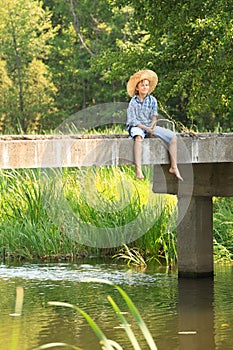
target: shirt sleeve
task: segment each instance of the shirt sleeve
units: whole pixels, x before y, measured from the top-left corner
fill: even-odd
[[[158,105],[157,100],[154,96],[150,96],[152,100],[151,103],[151,115],[150,113],[151,120],[154,116],[158,116]]]
[[[131,126],[137,126],[139,123],[137,119],[137,113],[135,105],[133,101],[134,100],[131,100],[128,107],[127,112],[127,128]]]

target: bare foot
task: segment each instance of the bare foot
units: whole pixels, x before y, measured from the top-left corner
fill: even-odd
[[[178,180],[183,181],[183,180],[182,176],[181,176],[178,168],[176,167],[171,167],[169,170],[170,173],[175,175],[178,179]]]
[[[136,168],[136,178],[140,180],[144,179],[143,172],[142,174],[141,168]]]

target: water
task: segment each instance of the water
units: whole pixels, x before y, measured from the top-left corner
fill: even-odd
[[[107,284],[89,282],[92,277],[111,281],[122,287],[132,299],[150,330],[159,350],[194,350],[233,349],[232,331],[233,327],[233,266],[215,266],[215,279],[187,280],[178,280],[176,271],[168,271],[151,265],[146,271],[134,270],[129,269],[125,266],[107,263],[92,259],[75,264],[24,264],[20,266],[0,265],[0,350],[31,350],[40,345],[52,342],[64,342],[75,345],[85,350],[96,350],[101,349],[97,338],[83,317],[72,309],[61,307],[48,306],[47,301],[63,301],[76,304],[90,315],[108,337],[120,343],[124,350],[131,350],[132,348],[119,321],[107,299],[107,295],[111,295],[125,314],[141,345],[142,350],[148,349],[146,344],[126,305],[115,288]],[[16,286],[22,286],[24,290],[24,299],[22,316],[12,316],[15,312]],[[53,349],[61,349],[60,346]]]

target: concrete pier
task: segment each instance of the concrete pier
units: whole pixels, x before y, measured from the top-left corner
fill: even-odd
[[[168,172],[169,166],[169,159],[166,146],[160,139],[150,138],[143,141],[143,164],[154,164],[154,171],[153,192],[174,194],[178,196],[178,269],[180,277],[204,277],[213,275],[213,219],[212,196],[233,196],[233,133],[217,134],[206,133],[202,134],[187,134],[178,134],[178,165],[185,181],[181,182]],[[133,164],[133,141],[127,138],[127,135],[53,135],[49,136],[37,135],[0,136],[0,168],[4,169],[17,168],[44,168],[94,166]]]
[[[212,276],[213,272],[213,220],[212,199],[211,197],[197,196],[192,196],[189,207],[186,207],[186,197],[180,196],[178,202],[178,213],[185,211],[185,214],[178,226],[177,233],[177,239],[178,245],[177,249],[179,258],[178,263],[178,271],[180,277],[204,277]]]

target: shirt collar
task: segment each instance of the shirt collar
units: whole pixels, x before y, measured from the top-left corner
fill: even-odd
[[[142,102],[137,94],[135,94],[134,99],[137,101],[135,102],[142,103],[148,98],[149,94],[147,94],[143,102]]]

